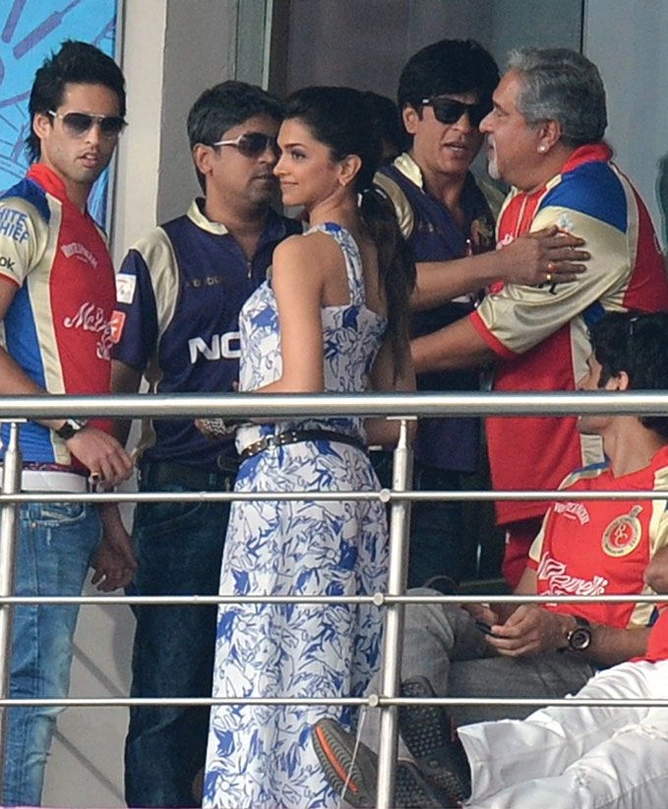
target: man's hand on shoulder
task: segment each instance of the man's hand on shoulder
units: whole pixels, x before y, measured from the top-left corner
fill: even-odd
[[[506,283],[529,285],[553,284],[571,282],[577,279],[578,275],[586,271],[586,266],[580,262],[588,260],[591,254],[582,248],[584,240],[571,234],[560,232],[555,225],[538,231],[525,234],[517,238],[499,251],[499,257],[503,262],[505,269],[502,276]]]

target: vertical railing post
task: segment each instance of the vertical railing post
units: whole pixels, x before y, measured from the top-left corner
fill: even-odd
[[[394,804],[395,780],[395,767],[397,755],[398,716],[396,706],[381,707],[381,713],[378,767],[377,809],[390,809]],[[406,591],[409,528],[410,524],[410,501],[393,498],[391,508],[388,595],[401,595]],[[404,618],[404,605],[392,604],[386,607],[383,643],[383,663],[381,683],[381,694],[386,697],[397,697],[399,692]],[[408,434],[408,419],[401,419],[399,442],[394,453],[393,478],[393,491],[406,492],[412,484],[413,456]]]
[[[14,595],[15,585],[15,568],[16,548],[19,519],[19,504],[15,502],[3,502],[0,506],[0,596],[5,597]],[[9,439],[7,443],[3,461],[2,495],[12,495],[20,492],[22,460],[19,444],[19,423],[11,422],[9,428]],[[12,647],[12,629],[13,605],[0,605],[0,698],[6,699],[9,694],[10,668]],[[0,710],[0,803],[4,790],[4,777],[7,731],[7,711],[3,706]]]

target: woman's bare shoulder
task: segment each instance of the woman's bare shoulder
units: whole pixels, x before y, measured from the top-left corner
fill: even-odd
[[[314,263],[321,264],[340,258],[341,250],[336,241],[322,231],[312,231],[308,233],[293,235],[284,240],[274,249],[273,262],[274,266],[289,263],[307,264],[312,267]]]

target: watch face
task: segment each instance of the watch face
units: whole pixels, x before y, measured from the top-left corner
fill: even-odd
[[[591,629],[584,627],[579,627],[572,631],[568,637],[568,641],[570,648],[578,651],[582,651],[588,648],[591,643],[592,637]]]

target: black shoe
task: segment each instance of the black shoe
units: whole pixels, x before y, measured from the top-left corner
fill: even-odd
[[[437,786],[448,794],[455,805],[467,799],[471,791],[471,779],[469,762],[454,725],[446,710],[442,707],[431,705],[420,706],[412,705],[399,707],[399,725],[400,735],[414,759],[419,769],[429,782]],[[436,695],[429,681],[423,677],[413,677],[402,682],[401,695],[405,697],[435,697]]]
[[[365,809],[376,806],[378,763],[377,755],[360,741],[355,752],[356,740],[354,735],[346,731],[332,718],[324,718],[313,727],[312,738],[315,750],[330,786],[350,805],[359,809]],[[395,775],[395,806],[399,809],[444,809],[459,805],[450,801],[447,795],[426,781],[412,762],[398,761]]]

